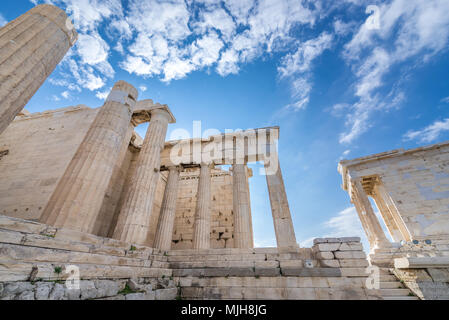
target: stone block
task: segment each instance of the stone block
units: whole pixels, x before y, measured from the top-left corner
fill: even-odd
[[[321,267],[334,268],[339,268],[340,266],[340,264],[338,260],[320,260],[320,263]]]
[[[369,265],[368,260],[358,259],[341,259],[337,261],[339,261],[340,265],[342,268],[351,267],[368,267]]]
[[[93,281],[80,281],[81,299],[84,300],[92,299],[97,298],[98,292],[98,291]]]
[[[304,264],[302,260],[292,260],[288,261],[280,261],[280,267],[283,268],[303,268],[304,266]]]
[[[288,276],[311,277],[338,277],[342,276],[342,274],[339,268],[286,268],[282,268],[281,272],[283,276]]]
[[[341,276],[346,277],[367,277],[368,275],[368,273],[366,273],[366,269],[364,268],[341,268]]]
[[[65,289],[63,285],[56,282],[50,294],[49,295],[49,300],[63,300],[64,298],[65,293]]]
[[[449,283],[449,269],[439,268],[428,268],[427,271],[428,273],[431,277],[434,282],[438,282]]]
[[[285,289],[286,295],[288,300],[316,300],[316,292],[314,288],[287,288]]]
[[[256,266],[255,271],[255,276],[268,276],[273,277],[280,276],[280,268],[257,268]]]
[[[363,247],[361,243],[342,243],[340,246],[339,251],[363,251]]]
[[[343,238],[339,238],[340,242],[345,243],[351,243],[351,242],[355,243],[359,243],[361,242],[361,238],[359,237],[341,237]]]
[[[286,298],[287,298],[287,296],[286,289],[282,288],[258,288],[257,287],[256,292],[257,299],[270,300],[282,300]]]
[[[313,246],[312,249],[314,252],[327,251],[335,251],[339,249],[340,245],[340,243],[320,243]]]
[[[329,252],[324,251],[322,252],[317,252],[316,254],[316,258],[318,259],[327,260],[331,260],[335,258],[334,253],[329,251]]]
[[[35,295],[35,299],[38,300],[48,300],[49,298],[50,292],[52,291],[53,287],[53,283],[47,282],[39,282],[36,284]]]
[[[33,291],[24,291],[15,298],[15,300],[35,300],[35,295]]]
[[[258,261],[254,262],[255,269],[260,268],[278,268],[280,264],[280,262],[278,261]],[[283,263],[282,261],[281,263]]]
[[[125,297],[126,300],[144,300],[145,294],[146,293],[130,293],[132,294],[127,294]]]
[[[94,283],[98,291],[98,297],[109,297],[117,295],[117,294],[120,290],[120,285],[118,281],[106,280],[95,280]]]
[[[364,252],[360,251],[338,251],[334,253],[336,259],[366,259],[366,255]]]

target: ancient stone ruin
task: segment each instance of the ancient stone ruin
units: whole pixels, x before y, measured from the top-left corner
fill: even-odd
[[[137,90],[129,83],[118,80],[101,108],[93,109],[83,105],[31,114],[22,109],[77,39],[76,33],[62,10],[50,5],[40,5],[0,29],[0,299],[37,300],[115,299],[119,300],[214,299],[449,299],[449,142],[407,151],[399,150],[339,163],[339,171],[343,178],[343,185],[356,209],[370,244],[370,253],[367,257],[358,237],[315,239],[313,248],[301,248],[297,243],[277,152],[280,128],[272,127],[211,136],[206,139],[165,140],[168,125],[177,121],[168,106],[148,100],[139,100]],[[277,244],[277,248],[254,248],[249,182],[253,174],[247,163],[264,162]],[[392,242],[384,233],[370,198],[374,201],[391,236]],[[134,129],[146,121],[149,125],[145,137],[140,137]]]

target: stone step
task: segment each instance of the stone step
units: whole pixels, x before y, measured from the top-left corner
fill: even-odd
[[[266,276],[269,277],[290,276],[299,277],[341,277],[341,272],[339,268],[275,268],[271,267],[267,268],[261,267],[262,268],[252,267],[228,267],[222,268],[205,268],[183,269],[173,269],[173,276],[178,277],[252,277]]]
[[[3,230],[0,229],[0,243],[18,245],[28,247],[55,249],[84,253],[88,253],[119,257],[138,259],[142,259],[146,260],[150,259],[166,263],[164,267],[168,267],[167,257],[159,254],[153,254],[153,251],[148,248],[139,250],[131,246],[127,249],[110,247],[100,244],[92,244],[62,239],[57,239],[48,236],[22,233],[17,231]]]
[[[395,289],[380,289],[381,293],[381,294],[383,297],[392,296],[408,296],[410,292],[410,290],[405,288],[400,288],[402,289],[397,288]]]
[[[269,261],[274,260],[279,261],[302,260],[314,260],[312,254],[308,255],[297,253],[255,253],[251,254],[245,253],[239,254],[208,254],[198,255],[184,256],[178,255],[172,256],[168,255],[168,262],[185,262],[212,261]]]
[[[120,266],[145,267],[168,267],[167,263],[158,261],[154,261],[146,259],[133,258],[129,257],[120,257],[108,255],[88,253],[57,249],[50,249],[46,248],[25,246],[21,245],[5,244],[0,244],[0,254],[5,259],[26,262],[49,262],[75,264],[94,264]]]
[[[414,296],[386,296],[388,297],[383,297],[385,301],[386,300],[421,300],[418,297]]]
[[[342,278],[309,277],[289,277],[285,276],[273,277],[266,277],[264,276],[258,277],[179,277],[174,276],[173,278],[176,284],[181,287],[261,287],[284,288],[345,288],[349,287],[358,288],[363,288],[365,285],[365,279],[359,278],[348,279]]]
[[[398,280],[395,276],[390,274],[390,275],[381,274],[380,277],[380,281],[383,282],[398,281]]]
[[[72,263],[55,264],[57,263],[30,263],[7,260],[2,257],[0,261],[0,282],[25,281],[31,280],[30,277],[33,271],[34,279],[40,279],[48,281],[62,280],[66,279],[70,274],[66,273],[66,268]],[[79,269],[80,279],[116,279],[139,278],[147,278],[172,277],[172,270],[170,269],[141,267],[119,266],[89,264],[75,264]],[[55,269],[60,267],[60,270]]]
[[[380,288],[383,289],[404,289],[405,287],[401,282],[397,281],[391,281],[387,282],[380,282]]]
[[[208,255],[214,255],[253,254],[271,254],[292,253],[301,254],[307,256],[312,252],[311,248],[255,248],[249,249],[227,248],[222,249],[201,249],[195,250],[191,249],[179,250],[172,250],[168,252],[168,256],[184,256],[191,257],[189,256]]]
[[[129,252],[132,246],[132,254],[136,256],[140,254],[147,255],[145,254],[152,255],[151,254],[164,256],[164,260],[168,254],[167,252],[152,248],[131,244],[114,239],[106,238],[101,237],[81,232],[60,228],[56,228],[40,223],[32,221],[9,217],[0,215],[0,230],[5,231],[14,231],[23,234],[34,234],[40,236],[46,236],[51,239],[67,241],[72,241],[78,244],[92,245],[99,250],[103,248],[112,252],[117,252],[124,251]],[[1,242],[2,237],[0,237],[0,243]],[[116,251],[112,250],[114,249],[119,249]]]
[[[280,268],[280,261],[243,261],[237,260],[235,261],[210,261],[188,262],[173,262],[169,263],[171,269],[187,269],[210,268],[253,268],[251,267],[258,268]],[[298,264],[302,266],[302,261],[298,261]]]
[[[267,287],[263,288],[257,287],[234,288],[212,287],[186,287],[181,289],[181,295],[183,299],[220,300],[225,299],[236,300],[234,299],[243,300],[342,300],[365,299],[373,299],[376,298],[364,289],[354,289],[350,291],[344,289],[324,288],[271,288]]]

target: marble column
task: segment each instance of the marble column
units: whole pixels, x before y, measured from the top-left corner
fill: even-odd
[[[162,203],[161,208],[161,212],[156,233],[154,244],[155,248],[163,250],[170,250],[171,248],[173,234],[174,224],[176,212],[176,206],[178,191],[179,184],[180,168],[176,167],[170,167]]]
[[[369,226],[369,228],[373,234],[375,244],[375,248],[386,247],[392,246],[388,240],[373,210],[370,202],[366,194],[361,182],[361,178],[355,178],[353,181],[354,188],[356,192],[359,201],[365,213],[366,221]]]
[[[234,164],[232,173],[233,177],[233,202],[234,224],[234,248],[252,248],[251,216],[250,211],[249,193],[247,183],[248,180],[247,175],[247,168],[245,164]]]
[[[132,123],[130,123],[126,135],[119,152],[119,156],[115,165],[107,190],[106,190],[102,205],[94,227],[92,231],[93,234],[103,237],[108,237],[108,233],[114,220],[114,213],[119,201],[123,185],[126,177],[128,166],[124,165],[125,159],[129,150],[129,146],[134,133],[135,127]]]
[[[265,165],[266,171],[266,177],[273,219],[276,238],[278,247],[298,247],[288,202],[280,165],[278,164],[277,170],[269,169],[267,165]]]
[[[397,226],[401,234],[401,239],[409,242],[412,241],[412,237],[404,221],[398,211],[396,205],[391,197],[387,191],[383,183],[381,181],[377,186],[377,190],[379,197],[383,199],[387,209],[389,210],[391,214],[393,219]]]
[[[399,229],[395,222],[392,214],[386,204],[383,198],[379,194],[377,186],[374,186],[371,195],[376,205],[380,212],[382,218],[388,231],[394,242],[399,242],[403,240]]]
[[[148,238],[153,204],[160,173],[161,153],[163,149],[167,130],[168,123],[172,121],[172,117],[166,105],[164,108],[156,108],[151,111],[151,118],[141,151],[138,157],[135,171],[124,199],[123,205],[120,211],[116,227],[114,231],[113,238],[127,242],[143,245],[150,245]],[[151,99],[147,103],[152,104]]]
[[[196,210],[195,213],[194,229],[193,234],[193,249],[210,249],[211,216],[211,169],[210,165],[206,164],[201,164],[198,186]]]
[[[20,112],[52,72],[75,42],[77,38],[77,34],[64,11],[52,5],[45,4],[37,6],[0,29],[0,135]]]
[[[127,134],[138,92],[134,87],[124,81],[120,81],[115,84],[104,105],[102,106],[70,163],[65,171],[42,214],[42,222],[58,227],[62,227],[83,232],[92,232],[104,198],[116,162],[120,153],[120,149]]]
[[[374,235],[370,228],[370,226],[368,222],[362,205],[361,205],[356,193],[354,193],[351,200],[355,207],[360,220],[363,228],[367,237],[369,243],[372,248],[375,246],[375,240]]]

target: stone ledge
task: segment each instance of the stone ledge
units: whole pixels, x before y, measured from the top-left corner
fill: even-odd
[[[287,276],[308,277],[341,277],[342,275],[341,270],[338,268],[283,268],[282,267],[281,272],[283,276]]]
[[[314,239],[313,244],[328,243],[343,243],[354,242],[358,243],[361,242],[361,238],[359,237],[343,237],[341,238],[320,238]]]
[[[449,257],[411,257],[407,258],[398,258],[394,259],[394,264],[395,268],[402,269],[410,269],[417,268],[417,269],[424,268],[449,268]]]

